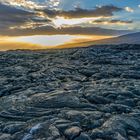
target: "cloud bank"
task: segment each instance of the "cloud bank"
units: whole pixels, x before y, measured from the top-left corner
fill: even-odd
[[[71,10],[66,11],[64,10],[53,8],[48,8],[48,6],[39,5],[36,3],[32,1],[28,1],[24,0],[21,1],[17,0],[13,0],[9,2],[7,1],[1,0],[0,3],[0,35],[7,36],[19,36],[40,35],[47,35],[64,34],[77,35],[75,34],[88,35],[106,35],[104,36],[117,35],[118,35],[130,32],[128,30],[106,29],[99,27],[91,26],[93,27],[84,27],[79,25],[71,26],[66,25],[60,28],[57,28],[57,24],[56,26],[53,21],[57,18],[62,17],[66,19],[72,19],[93,18],[106,18],[103,20],[96,20],[92,21],[94,23],[99,24],[97,23],[104,24],[106,21],[110,24],[131,24],[132,22],[133,21],[111,20],[105,19],[109,17],[111,18],[113,17],[115,12],[119,12],[123,10],[123,8],[120,8],[116,6],[112,5],[99,6],[92,9],[86,9],[78,8]],[[59,1],[55,2],[57,3],[53,3],[53,7],[59,5]]]

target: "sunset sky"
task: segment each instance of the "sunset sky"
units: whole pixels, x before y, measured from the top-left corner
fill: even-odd
[[[13,49],[37,49],[48,48],[64,44],[71,43],[83,42],[108,38],[125,34],[133,32],[140,31],[140,0],[0,0],[0,50]]]

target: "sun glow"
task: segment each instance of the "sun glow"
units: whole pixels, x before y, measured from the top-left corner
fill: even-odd
[[[90,36],[86,35],[88,36],[84,35],[49,35],[51,36],[44,35],[46,36],[39,35],[35,35],[37,36],[18,37],[14,39],[15,41],[20,42],[29,43],[45,46],[51,46],[49,47],[59,46],[64,44],[75,43],[85,42],[97,40],[108,38],[110,38],[110,36]]]
[[[69,19],[62,17],[57,17],[53,20],[53,24],[54,23],[56,27],[69,26],[83,23],[87,23],[91,21],[97,20],[102,18],[103,17],[98,17],[92,18],[94,17],[90,18],[77,18]]]
[[[76,39],[74,38],[78,38],[76,36],[68,35],[37,35],[33,36],[27,36],[19,37],[15,38],[16,41],[21,42],[28,43],[32,43],[44,46],[55,46],[63,44],[70,41],[71,40]]]
[[[0,50],[15,49],[41,49],[54,48],[59,46],[60,48],[61,46],[65,47],[69,46],[70,43],[72,48],[73,44],[75,44],[87,42],[108,38],[110,38],[110,36],[98,36],[78,35],[37,35],[35,36],[31,36],[13,37],[0,37]]]

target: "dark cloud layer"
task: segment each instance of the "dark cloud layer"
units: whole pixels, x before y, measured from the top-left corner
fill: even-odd
[[[22,9],[18,9],[14,7],[0,3],[0,27],[5,26],[5,28],[7,28],[14,25],[18,25],[16,26],[24,24],[26,22],[30,21],[30,20],[34,15],[34,13],[32,12],[26,11]]]
[[[38,35],[49,35],[60,34],[65,35],[63,34],[75,35],[79,34],[80,35],[102,35],[107,36],[118,35],[128,33],[130,32],[126,30],[119,30],[105,29],[97,27],[80,27],[82,26],[69,27],[55,28],[52,26],[43,26],[41,27],[36,28],[30,29],[32,28],[28,29],[22,29],[10,30],[10,29],[6,32],[2,32],[2,35],[15,36],[19,36],[24,35],[22,36]]]
[[[34,11],[25,10],[20,8],[18,8],[8,5],[0,3],[0,26],[1,28],[5,28],[5,30],[8,30],[6,29],[14,26],[15,27],[26,25],[24,24],[28,23],[32,23],[30,22],[34,23],[47,22],[45,23],[50,22],[52,21],[48,19],[43,19],[38,17],[37,13]]]
[[[117,12],[123,10],[123,9],[112,5],[108,5],[106,6],[98,7],[94,8],[96,9],[90,10],[85,9],[77,8],[74,10],[66,11],[54,10],[44,9],[44,13],[46,13],[48,17],[52,17],[61,16],[67,18],[76,18],[91,17],[105,17],[112,16],[113,14],[113,12]]]
[[[100,19],[102,20],[97,20],[93,21],[93,23],[100,24],[104,23],[105,22],[109,24],[118,24],[116,23],[121,24],[129,24],[134,22],[131,20],[127,21],[121,20],[106,20],[102,19],[104,20]]]
[[[105,17],[112,16],[114,12],[120,11],[123,9],[112,5],[97,7],[95,9],[91,10],[82,9],[78,8],[74,10],[66,11],[42,9],[38,10],[34,10],[30,11],[22,8],[3,4],[4,3],[0,3],[0,35],[11,36],[20,36],[39,35],[47,35],[64,34],[77,35],[75,34],[88,35],[116,35],[125,33],[128,31],[120,30],[116,30],[106,29],[94,27],[83,27],[79,26],[69,27],[55,28],[52,22],[53,18],[57,16],[62,16],[69,19],[74,18],[93,17],[101,17],[99,16]],[[49,17],[47,18],[40,17],[38,12],[46,13],[45,14]],[[31,23],[35,24],[35,26],[30,26]],[[21,26],[25,26],[25,28],[18,28]],[[116,22],[118,21],[113,20],[109,22]],[[29,24],[28,28],[26,28],[26,24]],[[102,22],[100,21],[95,21],[98,22]],[[13,27],[15,28],[10,28]]]

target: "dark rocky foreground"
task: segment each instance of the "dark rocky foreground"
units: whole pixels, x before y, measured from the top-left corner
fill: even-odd
[[[86,48],[40,51],[16,51],[0,52],[0,140],[140,140],[140,46],[136,45],[121,45],[117,46],[98,46]]]

